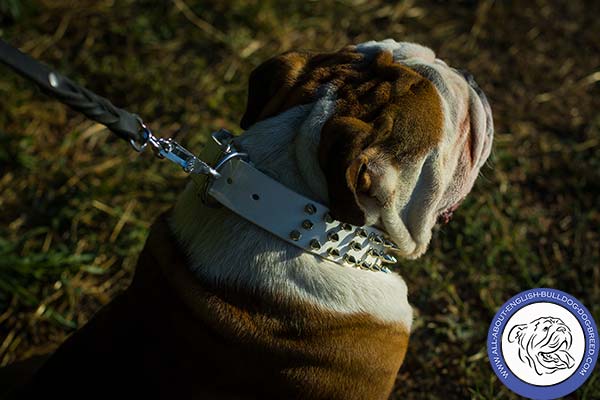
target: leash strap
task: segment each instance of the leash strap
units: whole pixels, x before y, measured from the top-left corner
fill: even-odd
[[[177,164],[190,174],[202,174],[209,175],[215,178],[219,176],[218,172],[174,140],[155,137],[139,116],[117,107],[108,100],[84,88],[62,75],[32,58],[0,39],[0,61],[25,78],[34,82],[47,94],[55,98],[91,119],[104,125],[119,137],[129,142],[136,151],[142,152],[149,142],[157,157],[167,159]]]
[[[113,105],[110,101],[78,85],[69,79],[18,50],[0,38],[0,61],[22,76],[34,82],[47,94],[57,99],[77,111],[82,113],[89,118],[106,126],[122,139],[139,143],[144,141],[144,136],[142,120],[136,115]]]

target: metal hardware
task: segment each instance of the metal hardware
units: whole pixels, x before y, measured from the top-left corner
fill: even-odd
[[[396,245],[392,242],[388,240],[384,239],[383,242],[384,247],[387,248],[398,249]]]
[[[339,241],[339,235],[335,232],[329,232],[327,235],[329,241],[335,242]]]
[[[396,257],[393,256],[388,254],[383,254],[378,258],[383,262],[381,263],[390,264],[395,264],[397,261]]]
[[[143,152],[147,145],[151,132],[142,120],[138,116],[137,120],[140,125],[140,128],[137,133],[141,136],[142,142],[140,143],[131,138],[129,142],[132,148],[139,153]],[[53,72],[51,75],[54,76]]]
[[[360,237],[367,238],[368,235],[367,234],[366,230],[363,228],[357,228],[355,232],[355,235]]]
[[[312,239],[309,244],[312,250],[317,250],[321,248],[321,246],[320,242],[316,239]]]
[[[332,247],[328,249],[327,252],[330,256],[337,257],[341,256],[340,255],[339,249]]]
[[[302,236],[300,232],[296,230],[294,230],[290,232],[290,238],[295,241],[298,241],[301,237]]]
[[[380,236],[374,233],[371,233],[369,236],[369,240],[375,243],[379,244],[383,244],[383,238]]]
[[[350,231],[352,230],[352,225],[347,223],[343,223],[341,226],[342,229],[349,232]]]
[[[352,250],[358,251],[362,250],[362,246],[357,242],[351,242],[349,245]]]
[[[232,133],[227,130],[222,128],[217,131],[212,133],[211,137],[217,144],[223,153],[231,153],[231,144],[234,137]]]
[[[377,257],[381,257],[383,253],[378,251],[378,250],[372,248],[369,250],[369,254],[372,256]]]
[[[311,230],[313,228],[314,224],[309,220],[304,220],[302,223],[302,227],[307,230]]]
[[[326,212],[323,218],[326,223],[332,223],[335,221],[329,212]]]
[[[150,144],[155,155],[159,158],[165,158],[179,165],[186,173],[207,175],[213,178],[220,178],[219,172],[203,161],[198,158],[187,149],[171,138],[167,139],[156,137],[140,118],[139,120],[140,126],[140,133],[142,138],[141,143],[130,139],[130,145],[138,152],[142,152]]]
[[[343,258],[344,261],[351,264],[356,264],[357,262],[355,257],[351,255],[347,254],[345,254]]]
[[[307,214],[311,215],[315,214],[317,210],[316,211],[316,206],[312,204],[307,204],[304,209],[304,210]]]

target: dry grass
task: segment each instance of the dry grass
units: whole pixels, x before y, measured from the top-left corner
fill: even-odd
[[[295,47],[331,51],[349,43],[390,37],[427,44],[451,64],[469,69],[489,96],[495,115],[497,137],[493,157],[473,192],[451,223],[438,231],[425,258],[398,266],[410,286],[410,298],[417,311],[415,331],[406,361],[398,377],[394,398],[424,399],[515,398],[493,375],[485,351],[486,330],[496,309],[513,294],[530,287],[547,286],[573,293],[600,319],[600,42],[599,3],[591,1],[462,1],[458,2],[357,0],[309,2],[259,1],[205,1],[177,0],[170,2],[119,0],[0,0],[0,36],[120,105],[140,114],[163,136],[174,135],[192,149],[200,149],[210,131],[223,126],[238,132],[237,124],[243,110],[247,78],[251,69],[272,55]],[[154,161],[149,154],[139,157],[103,129],[39,94],[32,86],[0,67],[0,365],[52,350],[127,284],[152,219],[173,203],[186,178],[173,166]],[[600,397],[600,380],[597,373],[572,398],[591,399]]]

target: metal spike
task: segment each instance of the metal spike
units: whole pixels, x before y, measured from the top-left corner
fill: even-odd
[[[345,231],[346,231],[350,232],[352,229],[352,225],[347,223],[343,223],[341,226],[341,228]]]
[[[298,241],[301,237],[302,236],[300,232],[296,230],[294,230],[290,232],[290,238],[294,241]]]
[[[378,258],[382,256],[382,253],[379,251],[373,248],[372,248],[368,250],[369,255],[370,255],[374,257],[378,257]]]
[[[332,223],[335,221],[329,212],[326,212],[323,218],[326,223]]]
[[[347,254],[345,254],[343,258],[344,261],[348,263],[355,264],[357,263],[357,261],[355,257],[351,255]]]
[[[307,214],[311,215],[315,214],[317,210],[315,205],[309,203],[305,206],[304,210]]]
[[[312,239],[309,243],[311,249],[316,250],[320,249],[321,247],[321,246],[320,242],[316,239]]]
[[[307,219],[302,222],[302,227],[307,230],[311,230],[312,229],[314,225],[311,221]]]
[[[387,254],[383,254],[379,257],[383,264],[394,264],[398,261],[397,260],[394,256]]]
[[[381,270],[380,266],[376,263],[373,263],[371,267],[371,270],[374,271],[381,271]]]
[[[388,240],[384,239],[383,244],[385,248],[388,248],[397,249],[397,246],[392,242]]]
[[[358,251],[362,250],[362,246],[357,242],[351,242],[349,245],[352,250]]]
[[[327,235],[329,241],[335,242],[339,241],[339,235],[335,232],[331,231],[333,232],[329,232]]]
[[[366,238],[368,236],[366,230],[363,228],[357,228],[355,232],[355,235],[361,237]]]
[[[333,257],[339,257],[340,255],[339,249],[332,247],[327,250],[327,252],[328,254]]]
[[[365,260],[363,260],[360,264],[361,267],[367,269],[372,269],[373,264]]]
[[[380,236],[374,233],[370,233],[369,236],[369,240],[372,242],[379,244],[383,244],[383,238]]]

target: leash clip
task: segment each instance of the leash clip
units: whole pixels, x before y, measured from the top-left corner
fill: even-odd
[[[141,141],[136,141],[130,138],[130,144],[137,152],[141,152],[146,148],[148,143],[152,146],[152,150],[158,158],[165,158],[179,165],[186,173],[193,174],[200,174],[207,175],[214,179],[220,178],[221,174],[205,162],[201,160],[180,144],[171,138],[167,139],[156,137],[144,123],[140,118],[140,133]]]

